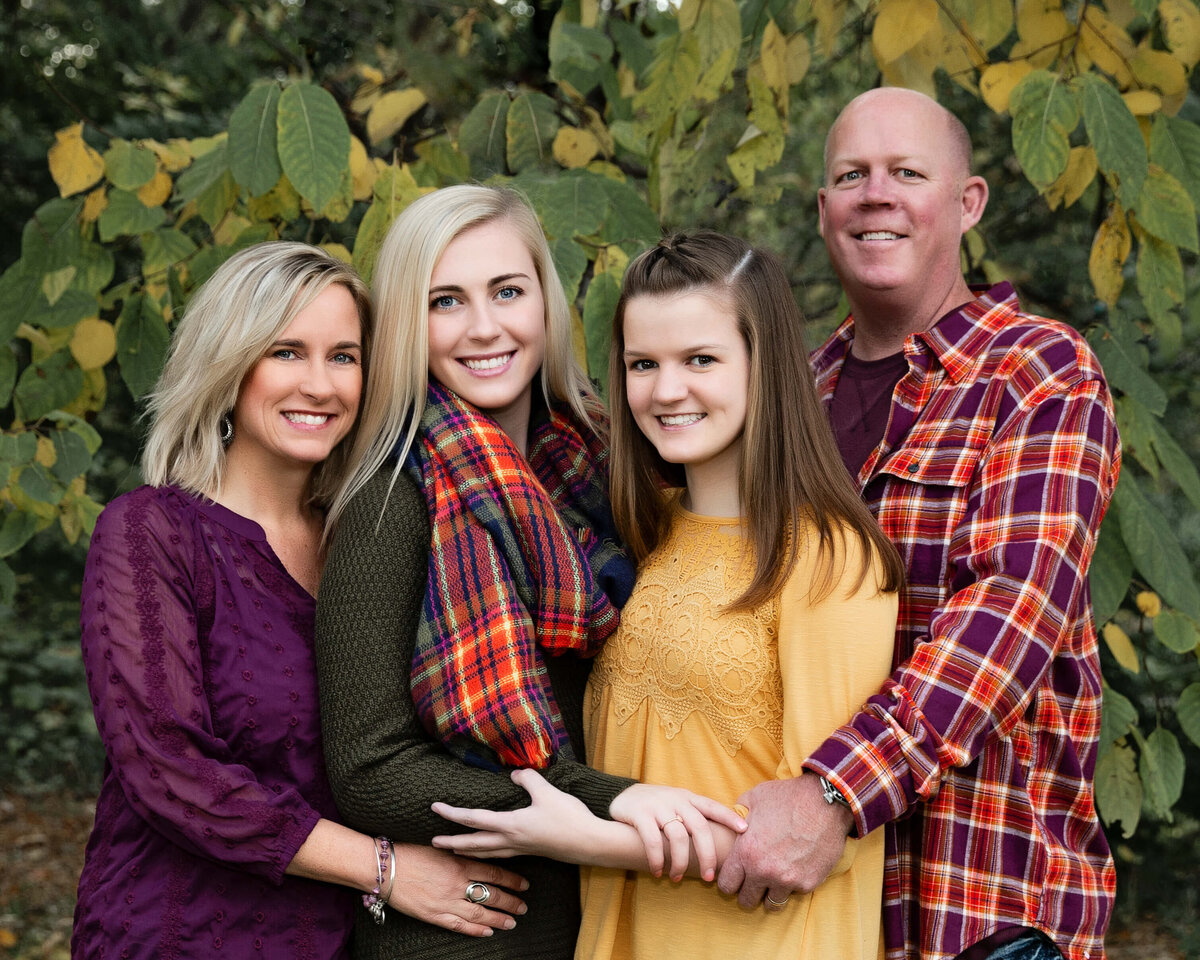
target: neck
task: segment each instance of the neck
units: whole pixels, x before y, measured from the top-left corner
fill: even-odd
[[[949,289],[939,294],[920,296],[910,301],[898,296],[896,291],[861,291],[849,299],[854,321],[853,356],[863,360],[879,360],[903,351],[905,342],[910,335],[923,332],[931,328],[945,315],[971,301],[975,298],[965,280],[960,275]]]
[[[742,515],[739,490],[738,463],[735,457],[702,464],[685,466],[686,491],[682,502],[686,509],[703,516],[727,518],[738,518]]]
[[[254,520],[265,527],[311,519],[312,511],[308,504],[308,493],[313,471],[312,465],[293,462],[285,465],[260,463],[241,449],[236,442],[228,448],[220,491],[208,491],[209,498],[241,515]]]
[[[528,442],[531,414],[531,403],[529,393],[509,407],[492,413],[492,417],[517,448],[523,457],[527,457],[528,449]]]

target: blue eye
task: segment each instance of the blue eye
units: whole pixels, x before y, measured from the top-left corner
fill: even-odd
[[[499,289],[496,294],[496,298],[502,300],[513,300],[519,297],[523,293],[520,288],[513,286],[506,286]]]
[[[332,358],[333,362],[340,365],[352,365],[358,363],[357,359],[354,355],[347,353],[341,352],[336,354]]]
[[[282,348],[274,351],[271,355],[272,357],[283,360],[295,359],[296,355],[295,351],[289,348]]]
[[[440,310],[446,310],[451,308],[458,302],[457,298],[450,295],[444,295],[435,298],[430,302],[431,309]]]

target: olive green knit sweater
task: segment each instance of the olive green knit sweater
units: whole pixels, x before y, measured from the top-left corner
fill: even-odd
[[[426,582],[430,532],[425,500],[413,482],[403,474],[387,496],[392,469],[386,467],[354,497],[339,525],[321,584],[316,622],[316,647],[325,757],[336,801],[345,824],[374,836],[383,835],[397,842],[427,844],[433,836],[461,829],[430,812],[435,799],[459,806],[504,810],[527,806],[529,797],[507,775],[467,766],[429,736],[412,706],[409,681],[415,634]],[[385,924],[377,927],[362,908],[358,908],[352,954],[358,960],[419,960],[423,958],[572,958],[579,921],[578,868],[542,858],[522,857],[501,864],[528,878],[531,888],[521,895],[530,908],[512,931],[498,931],[489,938],[473,938],[434,927],[389,910]],[[601,774],[572,759],[558,757],[543,773],[553,785],[580,798],[597,816],[608,817],[609,802],[633,781]],[[583,758],[582,699],[591,661],[565,656],[545,658],[553,689],[577,758]]]

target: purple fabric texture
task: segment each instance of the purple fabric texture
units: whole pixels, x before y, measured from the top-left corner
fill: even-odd
[[[80,885],[71,950],[74,958],[343,958],[352,920],[353,890],[284,875],[285,869],[320,817],[337,818],[322,757],[312,638],[315,600],[287,574],[257,523],[179,489],[142,487],[113,501],[98,519],[88,556],[82,591],[82,649],[94,711],[107,759]]]

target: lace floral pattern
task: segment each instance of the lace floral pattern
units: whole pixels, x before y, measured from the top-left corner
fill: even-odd
[[[622,612],[621,625],[597,659],[591,679],[592,710],[597,698],[609,695],[612,714],[620,725],[628,721],[647,699],[654,704],[667,740],[674,738],[693,711],[705,716],[730,756],[735,755],[751,731],[761,728],[778,744],[782,736],[782,688],[777,648],[778,604],[773,601],[750,611],[722,612],[745,588],[751,569],[732,539],[741,539],[731,524],[683,514],[672,526],[667,539],[644,564],[633,594]]]

